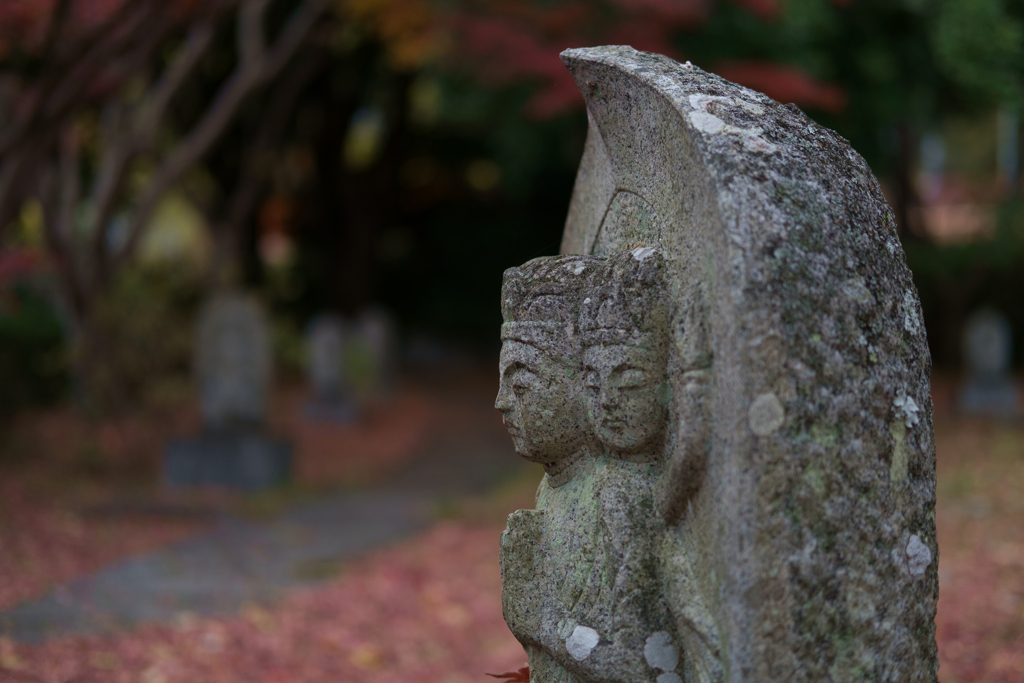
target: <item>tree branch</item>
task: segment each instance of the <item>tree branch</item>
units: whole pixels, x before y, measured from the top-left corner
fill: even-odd
[[[64,283],[64,289],[67,293],[76,324],[80,324],[85,315],[89,299],[82,280],[79,276],[79,268],[69,244],[56,228],[59,220],[54,214],[53,208],[57,203],[54,169],[43,170],[39,185],[39,198],[43,208],[43,219],[44,235],[49,251],[55,262],[60,276]]]
[[[240,60],[245,68],[256,67],[264,57],[266,48],[264,33],[264,15],[270,0],[248,0],[241,5],[239,12],[239,18],[237,28],[237,39],[240,55]]]
[[[44,74],[41,80],[27,89],[22,95],[14,119],[0,135],[0,155],[5,155],[16,145],[24,141],[30,128],[56,127],[78,101],[87,85],[94,81],[96,73],[107,66],[118,52],[136,36],[133,29],[146,18],[145,11],[139,11],[142,3],[126,2],[114,16],[90,35],[76,41],[72,40],[67,57],[61,60],[54,54],[44,55]],[[60,49],[62,43],[58,41],[52,46],[55,52]]]
[[[269,103],[252,144],[247,152],[241,175],[234,189],[222,222],[223,233],[218,241],[221,247],[220,252],[213,260],[211,274],[215,274],[238,245],[239,231],[250,217],[256,204],[264,190],[270,170],[274,148],[278,146],[296,102],[308,84],[327,63],[327,55],[320,53],[294,62],[278,80],[268,98]]]
[[[241,103],[250,93],[276,75],[293,55],[327,7],[327,0],[308,0],[292,16],[273,48],[254,64],[241,61],[235,72],[222,87],[210,108],[195,127],[158,169],[142,194],[129,225],[128,238],[114,258],[119,262],[125,260],[133,251],[142,231],[162,196],[182,175],[206,153],[227,127]]]
[[[79,143],[74,124],[70,124],[61,134],[59,140],[58,183],[57,189],[59,197],[56,230],[63,239],[69,241],[73,239],[75,216],[80,198],[79,157],[78,151]]]
[[[170,65],[161,76],[151,95],[143,102],[137,113],[133,133],[141,146],[149,146],[153,139],[171,101],[188,77],[193,72],[208,49],[214,36],[214,24],[209,19],[191,30],[183,46]]]

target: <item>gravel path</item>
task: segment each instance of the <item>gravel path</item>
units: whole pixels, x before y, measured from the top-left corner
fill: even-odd
[[[95,574],[57,587],[42,597],[0,613],[0,636],[23,642],[38,642],[58,637],[113,632],[134,627],[141,622],[167,621],[184,612],[208,615],[229,615],[248,605],[276,601],[287,589],[323,581],[336,573],[340,563],[423,530],[435,519],[439,501],[485,492],[523,470],[524,464],[516,457],[499,419],[482,392],[440,394],[434,408],[435,420],[427,439],[414,457],[385,484],[358,492],[338,493],[288,511],[275,518],[259,523],[231,517],[221,518],[212,531],[142,557],[121,561]]]

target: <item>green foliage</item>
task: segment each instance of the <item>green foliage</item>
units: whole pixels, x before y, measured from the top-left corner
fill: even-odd
[[[64,394],[67,384],[67,370],[63,329],[54,307],[42,295],[27,287],[18,286],[0,293],[4,299],[0,304],[0,418],[8,416],[25,407],[45,404],[58,399]]]
[[[80,385],[87,394],[82,397],[90,408],[103,412],[141,406],[160,406],[180,401],[191,394],[191,356],[195,316],[203,290],[199,275],[178,264],[174,266],[124,269],[108,292],[96,302],[90,322],[94,327],[86,338],[93,344],[89,349],[77,344],[74,350],[80,371],[86,376],[79,378]]]
[[[1019,18],[1010,15],[1001,0],[945,0],[939,4],[932,26],[931,35],[937,66],[949,79],[966,90],[985,99],[1019,103],[1024,63],[1024,32]]]

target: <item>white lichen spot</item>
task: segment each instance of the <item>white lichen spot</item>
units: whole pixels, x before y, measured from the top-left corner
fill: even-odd
[[[692,63],[689,60],[685,62],[684,66],[688,69],[692,69],[693,67]]]
[[[917,312],[916,298],[912,292],[906,291],[904,298],[904,308],[905,314],[904,327],[906,331],[916,335],[920,333],[920,321]]]
[[[737,104],[748,112],[756,116],[763,116],[766,110],[761,105],[738,98],[734,100]]]
[[[650,247],[638,247],[631,252],[633,256],[637,261],[641,262],[653,255],[655,252],[654,248]]]
[[[656,683],[682,683],[681,678],[674,672],[669,672],[659,675],[656,679]]]
[[[873,295],[866,285],[864,279],[860,277],[855,277],[844,282],[842,286],[842,291],[847,297],[860,304],[871,305],[875,305],[875,299]]]
[[[748,151],[769,154],[771,154],[777,151],[777,147],[773,144],[765,140],[758,135],[746,135],[743,140],[744,146]]]
[[[674,670],[678,664],[678,653],[670,635],[666,632],[660,631],[654,633],[646,639],[644,650],[644,657],[648,664],[653,668],[668,672]]]
[[[581,273],[585,270],[585,265],[582,263],[578,263],[573,267],[573,272],[575,275],[579,275]]]
[[[691,124],[698,130],[707,134],[715,134],[721,132],[726,126],[725,122],[713,115],[702,111],[690,112],[689,117]]]
[[[911,428],[919,422],[918,412],[920,410],[913,398],[905,394],[900,394],[893,402],[894,411],[899,415],[903,415],[906,428]]]
[[[600,640],[598,632],[592,628],[580,625],[577,625],[570,636],[565,641],[566,648],[569,654],[578,661],[583,661],[589,656]]]
[[[907,565],[912,576],[922,576],[930,565],[932,560],[932,554],[930,549],[918,535],[914,534],[910,538],[906,547]]]
[[[748,412],[749,425],[753,433],[759,436],[766,436],[774,432],[784,423],[785,415],[784,409],[776,395],[771,392],[759,395],[752,403]]]
[[[698,110],[706,111],[709,105],[714,102],[730,102],[729,98],[718,96],[697,94],[693,94],[688,97],[691,107]]]
[[[588,297],[582,302],[585,304],[589,304],[591,301],[592,300]]]

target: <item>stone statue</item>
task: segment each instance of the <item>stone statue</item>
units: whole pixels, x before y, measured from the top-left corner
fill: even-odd
[[[166,445],[162,465],[162,482],[169,487],[212,486],[254,490],[280,484],[288,478],[291,465],[291,443],[265,433],[264,423],[271,372],[270,336],[266,314],[257,300],[239,291],[230,290],[214,294],[204,307],[198,319],[195,350],[195,363],[204,423],[203,433],[193,437],[172,440]]]
[[[934,452],[929,385],[930,362],[918,300],[888,206],[866,163],[841,138],[790,107],[685,64],[620,46],[569,50],[562,54],[587,103],[590,128],[563,237],[562,256],[540,258],[505,273],[499,407],[520,455],[545,467],[535,510],[517,510],[502,537],[503,607],[507,623],[528,652],[533,682],[936,681],[935,610],[937,595]]]
[[[507,623],[528,650],[532,672],[542,680],[584,680],[677,681],[678,650],[669,609],[657,586],[659,571],[657,550],[664,527],[654,510],[653,487],[663,463],[668,403],[666,305],[661,258],[651,249],[642,248],[611,258],[561,257],[537,259],[506,273],[503,291],[504,315],[500,392],[496,401],[520,455],[544,465],[546,473],[537,494],[537,509],[513,513],[502,540],[503,560]]]

